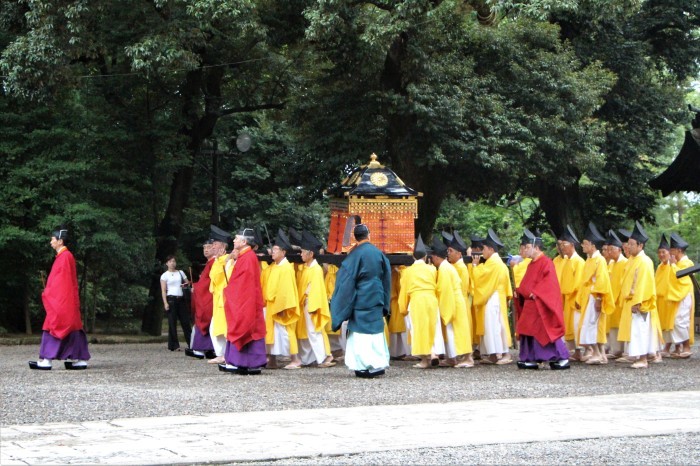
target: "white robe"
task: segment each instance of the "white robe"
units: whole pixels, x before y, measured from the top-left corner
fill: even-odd
[[[389,345],[391,357],[399,357],[411,354],[411,350],[410,346],[408,342],[408,331],[404,332],[398,333],[389,333],[390,339]]]
[[[458,356],[456,348],[455,337],[454,333],[453,324],[452,323],[445,325],[445,335],[446,337],[444,341],[445,355],[446,358],[455,358]]]
[[[674,323],[674,328],[670,333],[673,344],[678,344],[689,340],[690,336],[690,317],[692,301],[692,294],[690,293],[679,303]]]
[[[411,346],[409,343],[409,337],[411,330],[411,324],[409,316],[405,316],[404,320],[407,331],[399,333],[389,333],[390,339],[389,345],[391,357],[400,357],[405,355],[407,356],[411,355]],[[410,304],[409,306],[409,313],[410,311]]]
[[[659,345],[657,332],[653,331],[652,318],[648,313],[636,313],[632,314],[631,333],[631,337],[628,346],[628,353],[630,357],[637,357],[656,353],[659,349]]]
[[[302,365],[308,365],[314,362],[321,364],[327,357],[324,340],[322,332],[317,332],[308,310],[308,303],[306,299],[303,312],[306,324],[308,339],[298,339],[299,355],[301,359]]]
[[[224,357],[225,349],[227,340],[225,335],[215,336],[213,331],[214,321],[213,318],[210,324],[209,333],[215,353],[217,357]]]
[[[359,371],[365,370],[376,371],[389,367],[389,352],[384,333],[370,334],[365,334],[354,332],[349,332],[347,339],[345,358],[345,364],[350,370]]]
[[[338,351],[342,350],[344,352],[346,348],[347,325],[347,321],[343,321],[339,334],[330,334],[328,335],[331,351]]]
[[[580,324],[579,344],[584,345],[592,345],[597,344],[598,326],[600,313],[595,311],[595,298],[591,295],[588,300],[587,306],[584,311],[583,320]]]
[[[275,356],[290,356],[290,342],[289,333],[287,327],[277,322],[273,322],[273,328],[274,340],[273,344],[266,345],[268,354]],[[266,313],[266,308],[263,308],[264,316]]]
[[[509,352],[508,343],[508,336],[502,321],[502,316],[500,306],[500,298],[498,292],[494,292],[487,302],[485,307],[484,318],[484,334],[480,340],[480,349],[483,354],[501,354]]]
[[[625,347],[625,342],[620,342],[617,337],[619,332],[619,328],[611,328],[608,334],[608,344],[611,353],[620,353],[624,351]]]
[[[436,355],[446,354],[446,347],[442,331],[442,326],[439,311],[436,314],[436,327],[434,341],[432,349],[432,353]]]

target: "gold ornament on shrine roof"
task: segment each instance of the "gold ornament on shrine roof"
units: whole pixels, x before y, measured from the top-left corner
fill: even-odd
[[[414,221],[418,214],[418,199],[422,194],[406,185],[392,170],[387,168],[379,162],[376,154],[372,154],[369,163],[356,168],[339,185],[329,189],[326,193],[330,198],[331,218],[328,245],[329,252],[348,252],[354,244],[347,242],[346,226],[348,218],[358,214],[370,230],[372,243],[387,254],[412,254],[415,237]]]

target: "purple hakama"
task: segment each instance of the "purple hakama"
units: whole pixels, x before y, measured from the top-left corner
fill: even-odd
[[[554,342],[543,346],[532,336],[520,335],[520,351],[519,360],[525,362],[554,362],[569,359],[569,352],[566,345],[562,339],[558,339]]]
[[[72,360],[89,360],[90,356],[86,334],[83,330],[75,330],[67,335],[63,340],[57,338],[53,336],[47,331],[43,331],[39,352],[39,357],[43,359]]]
[[[226,363],[237,367],[253,369],[264,367],[267,362],[266,348],[264,339],[254,340],[245,345],[240,352],[236,347],[236,346],[227,341],[226,345],[225,356]]]
[[[209,332],[205,333],[207,334],[203,336],[199,329],[193,327],[192,334],[192,342],[190,348],[195,351],[205,352],[208,351],[213,351],[214,349]]]

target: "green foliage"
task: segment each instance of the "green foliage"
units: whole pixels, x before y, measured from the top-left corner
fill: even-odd
[[[687,126],[688,82],[698,81],[700,46],[700,3],[692,0],[467,0],[281,1],[271,0],[172,0],[103,2],[34,0],[0,3],[0,71],[4,93],[0,95],[0,201],[0,277],[6,285],[0,296],[0,326],[22,330],[25,310],[36,327],[41,320],[39,271],[48,271],[52,258],[46,233],[63,222],[74,232],[85,318],[89,325],[112,328],[139,316],[143,305],[157,303],[159,259],[177,250],[180,267],[201,266],[201,244],[212,220],[231,231],[243,225],[264,225],[273,237],[277,228],[307,228],[322,237],[327,234],[328,206],[322,192],[375,152],[411,186],[423,192],[417,226],[424,234],[442,228],[481,233],[492,226],[515,253],[522,226],[556,231],[564,224],[595,220],[601,227],[629,225],[632,219],[658,220],[660,229],[681,231],[692,243],[697,237],[698,212],[695,198],[682,199],[683,215],[675,221],[668,206],[652,209],[659,199],[645,184],[676,154],[680,125]],[[213,142],[220,153],[216,212],[212,214]],[[234,141],[245,130],[254,143],[248,152],[239,152]],[[143,317],[153,314],[157,333],[160,323],[152,305]]]
[[[700,263],[700,232],[697,227],[700,223],[700,201],[696,196],[693,203],[689,207],[682,219],[678,224],[676,228],[681,236],[688,241],[691,245],[687,251],[688,256],[697,264]]]
[[[666,198],[662,199],[654,209],[656,224],[648,229],[652,239],[647,251],[650,255],[654,256],[651,252],[656,250],[662,233],[665,233],[667,238],[673,232],[680,234],[690,245],[687,251],[688,257],[696,263],[700,263],[700,231],[698,227],[700,220],[700,197],[695,194],[672,194]]]
[[[220,153],[219,213],[222,227],[234,231],[245,225],[265,226],[273,240],[278,228],[309,229],[320,237],[325,237],[328,229],[329,215],[327,201],[322,198],[322,191],[328,184],[328,178],[314,179],[318,172],[314,162],[300,157],[291,149],[286,124],[259,116],[250,126],[245,125],[246,118],[233,118],[221,122],[216,135],[223,132],[222,141],[217,143]],[[195,182],[191,210],[196,211],[210,208],[211,173],[209,160],[200,159],[201,176]],[[198,222],[193,222],[189,228],[200,238],[192,238],[194,242],[201,241],[202,235],[208,232],[209,216],[200,216]],[[250,135],[253,143],[249,151],[242,153],[236,149],[235,142],[238,132],[244,130]]]
[[[657,197],[646,184],[665,162],[666,148],[673,144],[676,125],[687,122],[682,85],[688,76],[697,76],[699,69],[700,44],[697,32],[700,25],[700,3],[689,1],[650,1],[604,2],[610,6],[604,7],[596,0],[581,0],[575,9],[551,9],[550,21],[560,25],[562,37],[571,42],[578,56],[585,63],[598,61],[615,73],[618,82],[605,97],[605,103],[594,115],[605,124],[605,140],[600,149],[606,160],[587,173],[590,184],[582,187],[583,210],[588,213],[588,218],[612,225],[628,218],[652,220],[651,209]],[[667,39],[674,36],[674,46],[666,51]]]
[[[140,174],[132,169],[135,159],[133,134],[112,126],[111,122],[83,104],[95,104],[84,97],[80,103],[76,97],[60,102],[61,112],[54,112],[46,107],[23,104],[23,113],[17,112],[18,105],[5,97],[0,99],[2,126],[2,143],[0,147],[4,162],[0,167],[0,172],[7,182],[0,191],[3,201],[0,206],[0,257],[13,267],[4,267],[2,275],[7,293],[0,297],[4,309],[13,309],[12,328],[23,327],[22,310],[26,303],[35,325],[40,325],[40,308],[41,274],[46,277],[54,256],[49,246],[50,232],[60,225],[69,227],[72,240],[70,244],[78,262],[82,304],[84,312],[92,307],[88,289],[99,284],[109,300],[130,284],[139,282],[150,265],[152,250],[149,225],[140,220],[148,217],[149,203],[144,203],[144,192],[148,192],[148,185]],[[131,300],[134,307],[139,299],[135,297]],[[102,308],[112,306],[107,302]]]
[[[505,246],[501,254],[517,254],[524,227],[528,227],[533,231],[540,230],[547,248],[553,250],[555,242],[555,237],[544,222],[532,224],[531,220],[539,207],[536,200],[532,198],[519,199],[515,202],[509,202],[503,198],[494,203],[463,201],[451,195],[443,203],[435,225],[435,231],[449,231],[457,230],[465,240],[471,235],[485,237],[488,229],[492,228],[503,242]]]
[[[292,102],[295,119],[303,121],[303,127],[298,128],[302,151],[313,154],[334,152],[342,154],[331,162],[337,168],[365,158],[368,152],[376,152],[399,173],[408,184],[426,194],[419,215],[419,229],[426,234],[444,197],[451,192],[470,199],[527,196],[540,196],[543,183],[564,190],[605,160],[600,148],[605,140],[605,126],[595,115],[615,81],[615,76],[598,62],[583,62],[569,43],[561,41],[559,26],[522,17],[504,20],[493,27],[482,27],[461,2],[397,2],[379,7],[341,2],[321,2],[306,11],[316,57],[322,65],[306,75],[305,103]],[[368,38],[364,35],[378,16],[391,35]]]

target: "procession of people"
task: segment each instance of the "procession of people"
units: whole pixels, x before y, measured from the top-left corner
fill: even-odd
[[[341,362],[358,377],[371,378],[383,375],[393,360],[414,361],[414,368],[423,370],[439,367],[466,369],[481,365],[507,365],[515,362],[510,350],[518,346],[517,368],[527,370],[567,370],[576,361],[590,366],[622,362],[637,370],[666,359],[690,359],[694,340],[694,291],[690,276],[677,278],[676,272],[694,266],[686,254],[688,243],[678,234],[663,235],[657,250],[659,265],[656,270],[645,249],[650,239],[639,221],[632,230],[618,229],[603,234],[590,222],[580,241],[568,224],[556,242],[557,256],[552,259],[545,254],[545,243],[539,231],[523,230],[518,256],[501,257],[503,243],[492,228],[483,238],[472,235],[468,246],[458,231],[436,233],[429,248],[418,235],[411,265],[391,266],[388,257],[372,244],[370,228],[357,217],[352,230],[353,245],[339,267],[318,260],[324,251],[323,243],[308,231],[280,231],[268,250],[256,228],[242,228],[233,235],[213,225],[202,250],[207,263],[191,288],[191,309],[184,309],[183,289],[190,284],[186,274],[176,269],[175,257],[168,257],[168,270],[161,276],[162,296],[169,323],[168,350],[179,350],[177,320],[182,324],[188,346],[185,355],[204,360],[226,373],[257,375],[265,369],[295,370],[308,367],[329,368]],[[61,228],[50,235],[56,257],[42,296],[47,315],[38,360],[29,362],[30,369],[51,370],[53,360],[64,360],[66,369],[84,370],[90,357],[81,321],[75,260],[66,245],[69,232]],[[290,262],[290,254],[302,260]]]

